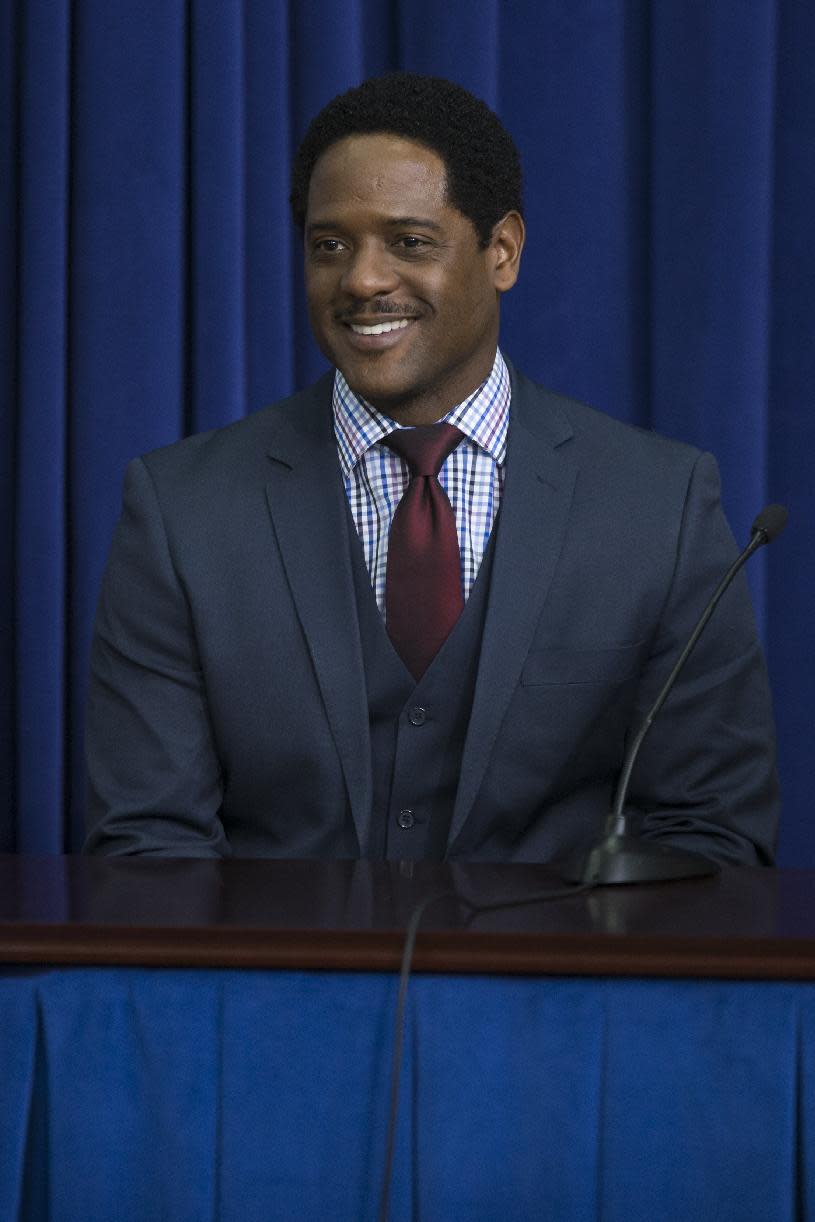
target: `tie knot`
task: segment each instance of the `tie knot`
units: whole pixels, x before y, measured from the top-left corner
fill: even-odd
[[[404,458],[408,464],[411,476],[437,476],[446,459],[462,440],[464,435],[457,427],[446,423],[437,423],[432,425],[395,430],[382,439],[382,443]]]

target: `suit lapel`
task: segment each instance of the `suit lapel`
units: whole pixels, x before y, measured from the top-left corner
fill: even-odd
[[[513,373],[512,404],[504,494],[498,520],[492,574],[475,691],[448,844],[452,848],[476,799],[505,711],[517,684],[544,604],[564,538],[576,476],[576,465],[570,454],[571,425],[553,399]]]
[[[331,384],[327,379],[297,403],[296,412],[278,419],[269,452],[268,502],[277,541],[324,702],[327,717],[342,766],[361,851],[364,856],[369,841],[372,791],[368,709],[356,601],[348,556],[347,509],[332,426],[330,406]]]

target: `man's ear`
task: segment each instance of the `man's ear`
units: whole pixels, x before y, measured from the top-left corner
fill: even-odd
[[[514,210],[509,212],[494,226],[489,247],[493,257],[493,275],[495,287],[498,292],[505,292],[513,287],[519,274],[520,260],[525,238],[525,228],[522,216]]]

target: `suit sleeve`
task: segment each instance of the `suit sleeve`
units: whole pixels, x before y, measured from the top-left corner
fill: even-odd
[[[86,851],[114,855],[137,854],[194,857],[228,856],[229,849],[220,818],[222,779],[207,708],[206,694],[196,647],[194,629],[185,593],[174,567],[155,490],[146,466],[137,458],[126,473],[123,506],[104,577],[94,630],[86,727],[89,785]]]
[[[741,571],[717,608],[645,741],[633,773],[629,801],[645,835],[717,858],[748,864],[772,864],[775,847],[779,805],[775,758],[775,738],[768,679],[750,601],[745,572]],[[631,731],[635,733],[685,643],[713,590],[738,552],[720,504],[718,469],[712,455],[702,453],[696,461],[688,488],[673,577],[647,666],[641,678]]]

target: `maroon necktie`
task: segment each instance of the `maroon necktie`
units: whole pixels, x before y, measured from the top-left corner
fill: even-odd
[[[453,628],[463,609],[459,547],[454,513],[449,500],[437,477],[443,463],[463,438],[462,432],[451,424],[438,424],[398,430],[383,438],[383,443],[405,459],[410,469],[410,483],[395,511],[389,535],[385,595],[387,631],[395,647],[413,676],[419,680]]]

